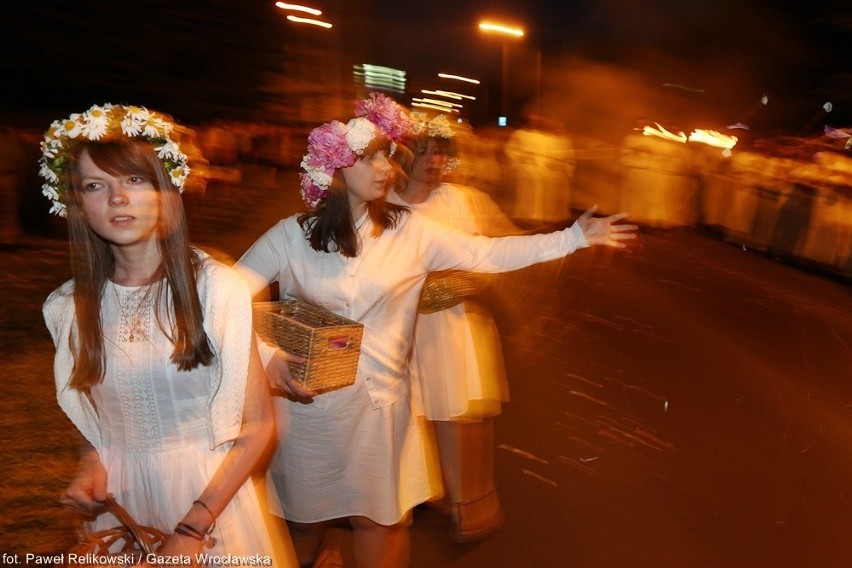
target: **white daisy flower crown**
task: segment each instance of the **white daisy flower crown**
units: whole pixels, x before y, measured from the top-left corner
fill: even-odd
[[[151,143],[174,186],[181,192],[189,174],[188,157],[181,151],[179,146],[170,136],[175,126],[168,117],[142,107],[107,104],[95,105],[85,112],[72,114],[68,118],[53,122],[47,131],[41,144],[42,155],[39,160],[40,168],[39,172],[45,182],[42,186],[42,193],[52,201],[50,213],[66,217],[66,164],[74,146],[82,141],[105,142],[116,140],[122,137],[140,139]]]
[[[451,141],[455,136],[455,132],[451,124],[446,115],[440,114],[430,117],[427,113],[420,111],[413,111],[411,114],[413,124],[411,134],[414,137],[444,138]]]
[[[443,139],[452,142],[456,136],[456,131],[451,123],[445,114],[438,114],[433,116],[421,111],[412,111],[411,116],[412,127],[409,135],[411,139],[423,141],[430,138]],[[446,157],[443,169],[444,174],[448,174],[455,170],[459,164],[459,158],[454,155]]]

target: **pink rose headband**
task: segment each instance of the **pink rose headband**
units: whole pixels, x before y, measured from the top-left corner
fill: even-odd
[[[308,153],[304,155],[301,164],[303,171],[300,175],[300,190],[303,201],[310,208],[315,208],[327,197],[333,174],[338,169],[352,166],[379,133],[395,143],[401,141],[411,129],[411,122],[405,109],[388,97],[380,93],[371,93],[368,99],[356,102],[356,117],[345,124],[336,120],[324,124],[314,129],[308,137]]]

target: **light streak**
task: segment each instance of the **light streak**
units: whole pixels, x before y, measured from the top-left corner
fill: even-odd
[[[467,82],[479,85],[481,81],[474,79],[465,77],[457,75],[442,73],[438,73],[438,77],[440,78],[456,80]]]
[[[488,22],[483,22],[478,25],[480,29],[487,32],[494,32],[517,37],[522,37],[525,35],[523,29],[511,27],[505,25]]]
[[[436,105],[448,108],[463,108],[463,105],[455,103],[433,99],[425,98],[413,98],[412,101],[419,102]]]
[[[412,102],[411,106],[431,109],[450,114],[459,112],[459,110],[431,104],[427,103],[417,102]]]
[[[307,18],[297,17],[299,16],[288,15],[287,18],[290,21],[297,23],[301,23],[311,25],[328,29],[332,28],[332,24],[324,21]]]
[[[686,135],[682,132],[675,134],[670,132],[656,122],[656,128],[649,126],[643,127],[643,135],[648,136],[653,136],[677,142],[685,143],[687,139]]]
[[[711,130],[695,129],[689,136],[688,140],[691,142],[698,142],[712,146],[730,150],[735,146],[738,141],[736,136],[727,135]]]
[[[295,11],[307,13],[316,16],[322,15],[322,11],[317,9],[305,6],[285,3],[280,1],[275,3],[276,6],[284,10]]]
[[[476,100],[476,97],[450,91],[440,90],[434,90],[422,89],[421,92],[425,94],[440,96],[457,100],[467,99],[470,100]]]

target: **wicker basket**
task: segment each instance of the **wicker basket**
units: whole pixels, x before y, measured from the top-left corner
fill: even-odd
[[[471,297],[478,295],[482,288],[484,281],[482,275],[458,270],[448,270],[437,272],[429,273],[422,289],[418,307],[418,313],[429,314],[441,311],[454,306]]]
[[[277,345],[286,351],[307,358],[307,364],[291,364],[291,373],[306,387],[321,393],[352,385],[355,380],[364,325],[299,300],[288,300],[275,302],[255,302],[254,307],[254,320],[255,330],[264,341]]]
[[[64,559],[63,566],[67,568],[109,565],[119,565],[120,561],[144,559],[145,555],[155,553],[170,536],[155,528],[137,524],[128,512],[111,497],[105,501],[106,508],[118,519],[120,525],[112,528],[92,532],[86,531],[85,524],[81,528],[77,543],[63,555]]]

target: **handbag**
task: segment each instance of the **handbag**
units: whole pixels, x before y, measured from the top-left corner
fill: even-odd
[[[120,557],[126,557],[125,565],[135,563],[149,554],[154,554],[164,543],[170,535],[153,527],[139,525],[126,510],[110,496],[104,501],[107,508],[118,520],[120,525],[112,528],[95,531],[88,531],[84,523],[80,530],[77,543],[64,555],[65,567],[98,566],[104,565],[104,556],[116,560]]]
[[[419,313],[428,314],[445,310],[479,294],[482,290],[484,283],[484,277],[480,274],[456,270],[445,270],[447,271],[433,272],[428,274],[421,293],[418,309]]]

